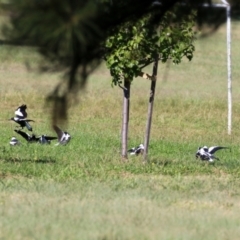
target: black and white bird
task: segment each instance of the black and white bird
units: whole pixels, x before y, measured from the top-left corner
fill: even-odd
[[[140,146],[134,147],[128,150],[128,153],[131,155],[136,155],[143,154],[144,150],[144,145],[142,144],[138,145]]]
[[[213,154],[217,151],[223,149],[228,149],[228,147],[214,146],[213,146],[209,148],[206,146],[202,147],[199,147],[198,150],[195,155],[197,159],[199,156],[201,160],[205,161],[214,162],[214,159],[219,160],[219,158],[215,157]]]
[[[23,104],[24,105],[19,106],[15,111],[15,117],[21,119],[26,119],[27,117],[27,111],[26,113],[27,106]]]
[[[20,142],[14,137],[12,137],[9,143],[10,143],[11,146],[15,146],[20,145]]]
[[[20,106],[15,110],[14,114],[15,112],[15,117],[10,118],[9,120],[11,120],[15,122],[23,129],[25,127],[30,131],[32,131],[32,128],[30,124],[28,123],[30,122],[34,122],[33,120],[27,119],[25,118],[27,118],[27,114],[26,109],[27,109],[27,105],[24,104]]]
[[[13,130],[17,133],[23,137],[27,142],[32,143],[49,144],[50,144],[51,140],[57,139],[57,137],[52,137],[44,135],[38,136],[38,137],[34,134],[31,135],[27,133],[20,130]]]
[[[71,137],[69,133],[67,132],[62,131],[58,126],[54,125],[53,124],[53,128],[57,134],[58,138],[58,143],[55,145],[66,145],[71,139]]]
[[[30,124],[28,123],[30,122],[34,122],[33,120],[27,119],[23,119],[16,117],[11,117],[13,118],[8,119],[13,121],[20,125],[21,128],[23,129],[25,127],[30,131],[32,131],[32,128]]]

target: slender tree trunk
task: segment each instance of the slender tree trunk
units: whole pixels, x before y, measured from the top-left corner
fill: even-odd
[[[129,115],[130,95],[130,90],[131,82],[126,79],[124,80],[123,97],[123,104],[122,121],[122,135],[121,133],[122,141],[122,157],[123,159],[127,159],[128,158],[127,154],[128,146],[128,133]]]
[[[152,121],[153,107],[155,93],[156,81],[158,66],[158,56],[157,56],[153,66],[153,70],[152,75],[153,77],[154,75],[155,79],[151,81],[151,85],[149,101],[148,110],[147,120],[145,136],[144,145],[144,152],[143,159],[145,162],[147,161],[148,151],[150,137],[151,125]]]

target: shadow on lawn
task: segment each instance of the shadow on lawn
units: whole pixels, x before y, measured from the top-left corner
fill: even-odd
[[[18,163],[29,162],[33,163],[46,164],[51,164],[56,163],[56,160],[52,158],[46,157],[45,157],[38,159],[35,160],[27,158],[25,159],[26,158],[21,158],[7,157],[6,159],[6,157],[1,160],[3,161],[13,163]]]
[[[150,160],[149,163],[151,164],[155,164],[156,165],[166,167],[164,166],[171,165],[173,162],[173,160],[167,159],[160,159],[154,158]]]

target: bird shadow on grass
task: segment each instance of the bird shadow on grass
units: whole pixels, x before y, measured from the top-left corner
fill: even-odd
[[[45,157],[34,160],[29,158],[23,158],[7,157],[6,159],[6,157],[2,159],[3,161],[11,163],[20,163],[27,162],[41,164],[52,164],[56,163],[56,160],[52,158],[46,157],[45,159]]]

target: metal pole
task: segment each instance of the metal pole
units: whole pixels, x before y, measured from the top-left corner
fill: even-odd
[[[232,82],[231,63],[231,7],[227,1],[225,0],[221,0],[222,4],[203,4],[200,6],[205,7],[215,7],[224,8],[226,9],[227,25],[226,24],[227,30],[226,28],[227,36],[227,81],[228,101],[228,122],[227,126],[228,134],[231,135],[232,127]]]
[[[228,125],[227,123],[228,134],[231,135],[232,127],[232,83],[231,64],[231,7],[227,0],[221,0],[222,3],[220,4],[216,3],[208,4],[209,3],[204,3],[198,6],[205,7],[209,7],[224,8],[226,9],[227,25],[227,30],[226,28],[227,34],[227,77],[228,105]],[[181,3],[181,5],[186,5],[185,3]]]
[[[228,90],[228,134],[231,135],[232,125],[232,82],[231,63],[231,6],[229,5],[226,6],[227,24],[227,69],[228,75],[227,73],[228,78],[227,82]]]

